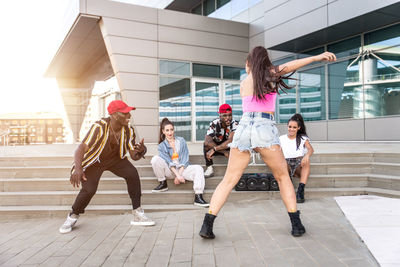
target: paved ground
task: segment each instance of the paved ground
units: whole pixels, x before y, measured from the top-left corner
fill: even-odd
[[[382,267],[394,267],[400,265],[400,199],[389,198],[367,195],[369,196],[344,196],[335,198],[340,207],[350,222],[376,259]]]
[[[345,217],[333,198],[310,200],[300,206],[307,233],[298,239],[290,236],[290,221],[280,200],[248,201],[236,204],[228,203],[217,218],[214,231],[217,236],[215,240],[203,240],[198,235],[205,210],[198,210],[167,213],[148,213],[157,222],[156,227],[131,227],[129,223],[130,215],[108,216],[82,216],[73,232],[62,235],[57,232],[64,219],[36,219],[20,221],[6,222],[0,224],[0,266],[140,266],[286,266],[363,266],[379,266],[357,234]]]

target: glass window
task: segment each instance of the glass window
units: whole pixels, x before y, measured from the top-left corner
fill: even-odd
[[[214,65],[198,64],[194,63],[193,66],[193,76],[205,77],[216,78],[220,78],[221,76],[220,70],[220,66]]]
[[[277,122],[282,123],[287,123],[291,116],[295,114],[297,112],[296,110],[297,106],[296,97],[296,88],[294,87],[296,84],[297,80],[285,80],[286,84],[293,87],[294,88],[285,90],[287,92],[280,92],[280,93],[277,97]]]
[[[305,121],[309,121],[322,120],[326,119],[325,96],[325,73],[323,65],[322,67],[315,68],[299,72],[300,111]]]
[[[46,129],[48,130],[48,133],[52,133],[53,131],[53,129],[51,128]]]
[[[355,58],[328,65],[329,81],[329,89],[328,93],[329,97],[329,119],[358,118],[363,118],[363,97],[361,76],[360,72],[362,60]]]
[[[229,2],[231,1],[229,0],[217,0],[217,9],[223,6]]]
[[[190,63],[186,62],[180,62],[172,61],[160,60],[159,64],[160,70],[160,74],[169,74],[178,75],[189,76],[190,74]]]
[[[372,32],[368,33],[364,35],[364,45],[369,46],[373,46],[371,47],[365,47],[368,49],[372,49],[374,50],[385,47],[392,46],[400,44],[400,24],[398,24],[390,27],[389,27]]]
[[[226,79],[241,80],[241,75],[242,75],[246,73],[245,69],[236,67],[233,67],[223,66],[223,78]]]
[[[278,66],[293,60],[295,60],[295,56],[290,56],[288,57],[282,58],[274,61],[271,63],[275,66]]]
[[[324,47],[318,47],[320,48],[316,48],[311,50],[305,51],[299,54],[298,53],[298,58],[304,58],[312,56],[318,55],[324,52]],[[317,64],[320,64],[320,62],[314,62],[309,65]]]
[[[233,118],[238,121],[240,121],[242,114],[242,100],[240,94],[240,84],[237,84],[225,83],[225,103],[229,104],[232,108]]]
[[[207,16],[215,11],[215,0],[205,0],[203,3],[203,15],[206,16]]]
[[[218,117],[219,99],[219,84],[217,83],[199,82],[195,82],[195,99],[196,105],[195,109],[196,117],[196,140],[200,141],[204,140],[205,135],[211,121]]]
[[[384,50],[376,51],[372,53],[367,57],[364,58],[363,66],[364,68],[364,99],[365,117],[368,118],[380,116],[395,115],[400,114],[400,73],[398,70],[400,67],[400,46]]]
[[[200,4],[191,10],[191,13],[195,14],[202,15],[202,5],[200,2]]]
[[[181,79],[176,78],[160,77],[159,106],[159,115],[160,121],[165,117],[166,117],[175,124],[175,132],[177,136],[181,136],[187,140],[191,140],[191,104],[190,83],[190,79],[187,78]]]
[[[356,37],[342,41],[332,44],[331,44],[327,46],[327,50],[335,54],[337,58],[345,57],[357,54],[359,54],[361,45],[361,36],[356,36]]]

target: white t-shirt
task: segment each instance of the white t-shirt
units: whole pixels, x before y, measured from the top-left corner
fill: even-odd
[[[304,135],[301,139],[301,140],[298,150],[297,147],[296,142],[296,138],[292,139],[288,138],[287,134],[284,135],[280,136],[280,141],[281,145],[284,155],[285,158],[293,158],[302,157],[307,153],[307,149],[305,146],[305,141],[310,139]]]

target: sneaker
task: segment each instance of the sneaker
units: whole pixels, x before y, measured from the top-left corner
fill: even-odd
[[[131,225],[152,226],[155,225],[155,222],[153,221],[144,214],[144,210],[140,207],[133,211],[133,218],[130,222]]]
[[[208,203],[203,199],[202,194],[195,194],[194,205],[204,207],[209,207],[209,203]]]
[[[214,176],[213,166],[211,165],[210,167],[209,165],[204,173],[205,178],[208,178]]]
[[[159,192],[163,192],[168,190],[168,188],[167,181],[165,180],[163,181],[161,181],[157,187],[152,190],[152,192],[156,192],[155,193]]]
[[[73,214],[69,214],[67,217],[67,218],[63,225],[59,228],[59,232],[62,233],[67,233],[71,232],[73,227],[77,221],[79,217],[79,215]]]

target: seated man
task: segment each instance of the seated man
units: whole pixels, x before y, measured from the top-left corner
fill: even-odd
[[[214,176],[213,165],[213,161],[212,159],[214,155],[222,155],[228,158],[229,156],[229,149],[228,145],[233,141],[234,132],[238,126],[238,122],[232,119],[232,107],[228,104],[224,104],[219,107],[219,118],[212,121],[205,137],[204,146],[204,155],[206,163],[206,170],[204,174],[206,178]]]

